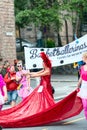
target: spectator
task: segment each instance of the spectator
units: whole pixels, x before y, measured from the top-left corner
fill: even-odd
[[[5,74],[9,71],[10,65],[9,61],[7,60],[3,62],[5,63],[3,65],[0,73],[1,73],[3,77],[4,79]]]
[[[29,71],[30,70],[24,70],[23,68],[22,61],[21,60],[17,62],[18,72],[16,74],[16,79],[20,84],[18,91],[19,98],[20,97],[23,99],[27,97],[29,95],[30,95],[33,90],[30,86],[30,76],[28,75]]]
[[[15,58],[14,63],[15,71],[17,72],[18,71],[17,64],[18,60],[16,59]]]
[[[11,107],[14,107],[16,104],[17,98],[18,96],[17,91],[18,83],[16,81],[16,73],[14,65],[13,64],[10,68],[9,72],[7,72],[4,78],[5,83],[6,82],[8,97],[8,102],[10,103]]]

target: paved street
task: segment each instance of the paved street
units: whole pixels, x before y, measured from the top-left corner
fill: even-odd
[[[53,86],[54,86],[55,90],[54,99],[56,100],[60,99],[64,97],[74,90],[75,90],[75,89],[77,85],[78,79],[77,75],[52,75],[52,77],[51,81]]]

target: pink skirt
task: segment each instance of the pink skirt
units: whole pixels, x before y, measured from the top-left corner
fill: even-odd
[[[18,95],[18,96],[22,98],[23,100],[25,98],[31,94],[33,90],[31,86],[28,90],[28,87],[23,87],[21,88],[18,90],[17,89]]]

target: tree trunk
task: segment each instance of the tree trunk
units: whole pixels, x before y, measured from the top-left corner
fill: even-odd
[[[66,37],[66,44],[70,43],[69,42],[68,35],[68,25],[66,19],[65,21],[65,25]]]
[[[59,32],[57,32],[58,42],[58,47],[62,47],[61,37],[60,36]]]
[[[19,31],[19,35],[20,41],[20,49],[22,52],[22,46],[21,35],[21,29],[22,28],[18,27]]]

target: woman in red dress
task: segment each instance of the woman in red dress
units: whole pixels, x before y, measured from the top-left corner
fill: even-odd
[[[41,87],[39,89],[43,88],[42,89],[44,88],[42,87],[45,87],[51,96],[52,98],[53,96],[52,91],[51,78],[51,71],[52,67],[51,62],[48,57],[43,51],[41,54],[40,52],[40,55],[43,61],[43,69],[41,71],[37,72],[33,73],[35,72],[30,73],[30,76],[33,77],[41,77],[40,85]]]

